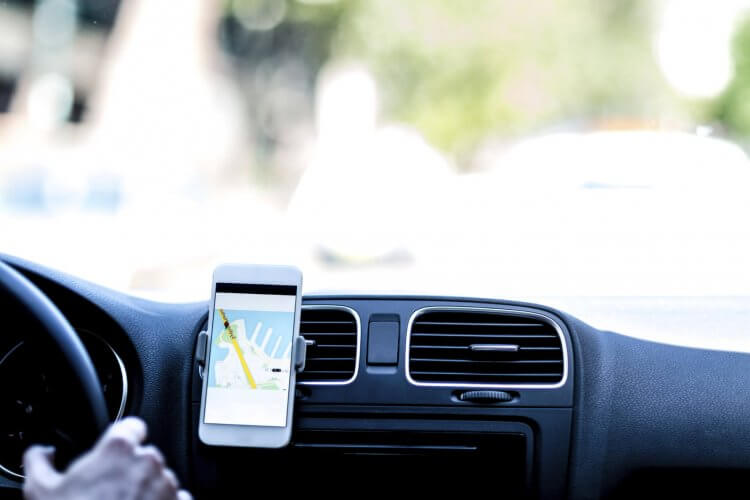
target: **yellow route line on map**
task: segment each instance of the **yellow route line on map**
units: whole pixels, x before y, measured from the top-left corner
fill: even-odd
[[[256,389],[257,387],[253,377],[244,358],[236,337],[234,333],[223,309],[219,309],[219,313],[226,329],[228,332],[233,345],[238,356],[242,367],[248,381],[252,389]]]

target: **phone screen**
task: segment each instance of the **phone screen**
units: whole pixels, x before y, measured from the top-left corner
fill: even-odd
[[[208,424],[223,424],[280,427],[286,426],[289,387],[292,367],[291,356],[294,328],[297,287],[286,285],[262,285],[227,283],[216,283],[212,322],[211,344],[208,355],[207,383],[204,422]]]

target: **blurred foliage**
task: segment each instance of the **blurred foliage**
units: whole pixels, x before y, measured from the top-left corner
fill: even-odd
[[[225,0],[225,15],[221,22],[219,34],[223,47],[231,54],[238,58],[238,64],[253,68],[261,61],[277,59],[281,57],[294,57],[304,62],[313,69],[311,78],[330,56],[331,37],[341,22],[341,16],[348,3],[309,3],[292,0]],[[262,19],[273,15],[271,6],[276,6],[280,19],[263,29],[252,29],[249,25],[263,26]]]
[[[255,144],[255,156],[251,162],[263,178],[299,167],[288,163],[297,163],[295,159],[280,160],[286,149],[300,148],[300,129],[314,129],[314,94],[317,74],[330,58],[331,40],[337,30],[347,2],[309,3],[292,0],[224,0],[224,14],[219,24],[218,39],[225,53],[229,55],[246,105],[246,115],[253,128],[250,135]]]
[[[469,153],[486,138],[495,134],[524,133],[565,120],[596,120],[601,117],[622,114],[631,117],[646,113],[653,103],[670,97],[652,54],[651,37],[653,10],[647,1],[623,0],[536,0],[530,3],[511,0],[473,0],[465,2],[450,0],[360,0],[347,3],[334,41],[333,53],[335,57],[365,60],[374,72],[379,83],[384,118],[403,121],[416,127],[437,147],[456,156]]]
[[[224,44],[244,73],[257,75],[244,81],[251,108],[269,100],[265,94],[283,85],[302,86],[311,101],[305,106],[295,105],[296,114],[280,121],[278,126],[262,128],[272,148],[288,122],[311,121],[315,78],[325,63],[338,59],[360,61],[369,67],[378,82],[381,118],[384,122],[403,122],[416,128],[435,146],[465,166],[479,146],[493,138],[532,133],[547,127],[584,125],[653,123],[655,110],[683,109],[665,83],[653,55],[654,3],[648,0],[535,0],[529,3],[512,0],[272,0],[228,0],[221,33]],[[243,14],[265,15],[283,4],[284,17],[270,29],[250,29],[240,21]],[[290,60],[299,71],[289,73],[286,82],[260,75],[268,67],[288,67]],[[304,107],[306,120],[298,116]]]
[[[709,112],[709,117],[719,121],[730,133],[747,136],[750,132],[750,16],[746,16],[738,26],[733,39],[732,50],[734,65],[734,75],[728,87],[716,101]]]

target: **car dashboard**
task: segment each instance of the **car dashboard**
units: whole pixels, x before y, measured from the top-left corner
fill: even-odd
[[[80,334],[102,379],[112,418],[137,414],[149,424],[149,440],[160,448],[183,482],[199,499],[250,488],[335,497],[351,496],[353,487],[365,494],[468,494],[486,491],[504,498],[613,498],[647,494],[731,494],[750,468],[750,355],[662,344],[598,330],[567,314],[542,305],[501,300],[455,297],[334,294],[304,296],[300,332],[309,342],[305,369],[297,381],[292,443],[281,450],[205,446],[197,440],[202,378],[200,334],[207,327],[208,303],[167,304],[134,298],[13,257],[3,256],[51,298]],[[55,388],[33,383],[42,371],[32,361],[40,356],[22,352],[33,320],[13,313],[0,341],[1,404],[0,496],[20,497],[19,454],[27,443],[17,432],[31,425],[18,401],[32,400],[47,413],[34,425],[51,427],[54,432],[34,436],[58,439],[75,425],[75,395],[53,362],[44,363],[46,378],[60,381]]]

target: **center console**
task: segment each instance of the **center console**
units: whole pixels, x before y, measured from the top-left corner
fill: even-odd
[[[194,365],[192,400],[193,490],[201,496],[215,497],[218,492],[244,491],[267,495],[277,492],[350,498],[352,494],[437,494],[494,491],[501,496],[514,498],[561,497],[565,495],[573,400],[573,359],[570,337],[563,320],[544,309],[487,301],[409,297],[317,296],[304,298],[300,333],[308,340],[306,369],[297,386],[293,437],[290,446],[279,450],[203,446],[197,438],[202,370]]]

